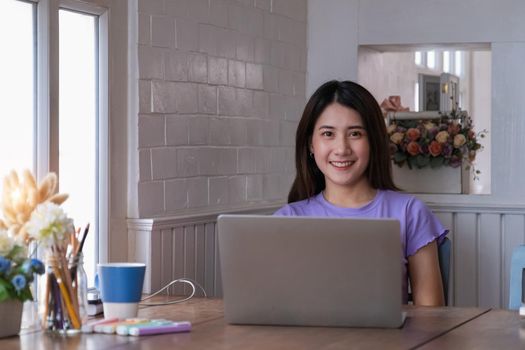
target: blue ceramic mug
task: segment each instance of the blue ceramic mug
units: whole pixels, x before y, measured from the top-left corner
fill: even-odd
[[[138,304],[141,298],[146,265],[142,263],[102,263],[97,265],[98,280],[101,297],[103,304],[105,318],[132,318],[137,316],[138,308]]]

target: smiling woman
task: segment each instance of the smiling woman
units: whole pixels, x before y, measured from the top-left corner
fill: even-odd
[[[360,85],[350,81],[333,81],[324,84],[316,90],[306,105],[297,130],[296,145],[296,178],[289,195],[288,204],[278,210],[274,215],[293,216],[391,218],[399,221],[401,247],[404,254],[401,262],[403,274],[403,301],[408,301],[408,273],[416,305],[443,305],[444,297],[437,255],[437,244],[443,241],[448,232],[420,199],[398,191],[392,179],[387,132],[380,107],[370,92]]]

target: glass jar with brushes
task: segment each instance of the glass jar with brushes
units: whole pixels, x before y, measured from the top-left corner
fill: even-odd
[[[83,264],[83,257],[81,252],[75,255],[70,255],[68,260],[65,255],[57,254],[48,255],[46,262],[46,273],[41,277],[42,281],[40,285],[40,302],[41,320],[43,329],[47,331],[70,334],[80,332],[82,324],[86,322],[87,318],[87,279]]]

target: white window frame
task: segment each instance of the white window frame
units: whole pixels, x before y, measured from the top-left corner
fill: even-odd
[[[36,139],[36,176],[40,181],[49,171],[59,172],[58,154],[59,142],[59,23],[59,9],[65,9],[98,16],[98,119],[97,126],[98,174],[97,213],[98,220],[95,262],[104,262],[109,261],[109,245],[108,241],[110,210],[109,199],[110,189],[109,110],[109,76],[108,72],[109,52],[108,48],[109,26],[109,11],[108,7],[90,3],[71,0],[30,0],[37,3],[37,68]]]

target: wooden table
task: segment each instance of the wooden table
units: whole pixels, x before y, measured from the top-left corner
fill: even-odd
[[[26,332],[19,336],[0,340],[0,349],[22,349],[26,350],[41,349],[149,349],[153,350],[170,349],[350,349],[412,349],[419,348],[426,349],[475,348],[500,349],[525,348],[525,329],[521,328],[517,312],[479,308],[438,308],[406,306],[407,318],[405,325],[399,329],[331,328],[327,327],[292,327],[229,325],[223,320],[223,304],[221,299],[194,299],[181,304],[143,308],[139,310],[139,317],[172,319],[178,321],[187,320],[192,322],[193,328],[190,333],[186,333],[138,337],[98,334],[85,334],[65,337],[41,332]]]

